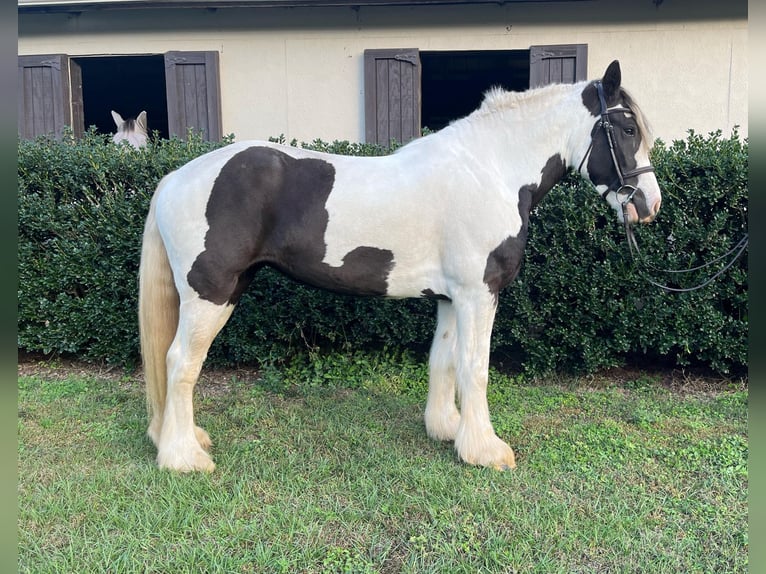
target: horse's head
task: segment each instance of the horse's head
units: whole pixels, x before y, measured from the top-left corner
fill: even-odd
[[[112,109],[111,114],[118,130],[112,138],[114,143],[118,143],[122,141],[126,141],[135,148],[139,148],[146,145],[148,136],[147,127],[147,116],[146,111],[142,111],[136,119],[130,119],[124,120],[120,114]]]
[[[650,162],[649,153],[651,142],[646,123],[641,112],[635,102],[621,86],[621,73],[619,63],[615,60],[608,67],[602,79],[590,82],[582,92],[582,102],[596,120],[590,133],[590,141],[579,168],[580,173],[589,179],[617,213],[619,220],[631,224],[639,222],[645,223],[653,220],[659,211],[661,200],[661,192]]]

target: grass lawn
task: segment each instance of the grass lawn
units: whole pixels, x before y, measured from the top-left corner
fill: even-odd
[[[18,547],[20,572],[157,572],[170,573],[213,572],[612,573],[731,573],[748,571],[747,389],[744,383],[666,380],[661,375],[631,374],[525,380],[492,371],[489,401],[496,432],[516,450],[518,469],[503,473],[458,463],[451,444],[428,440],[422,419],[428,377],[421,357],[360,353],[325,357],[259,372],[205,372],[196,392],[197,422],[211,433],[216,470],[213,474],[180,475],[155,468],[155,450],[145,435],[146,419],[141,378],[42,362],[20,367],[18,433]]]

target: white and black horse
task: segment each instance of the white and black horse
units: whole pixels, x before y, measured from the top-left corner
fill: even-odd
[[[454,441],[459,458],[468,463],[502,469],[515,467],[514,451],[492,430],[487,401],[490,338],[500,291],[518,274],[526,244],[530,211],[572,166],[591,181],[623,222],[649,222],[657,215],[662,197],[649,160],[649,139],[640,110],[622,88],[620,65],[613,61],[600,81],[548,86],[520,93],[491,90],[475,112],[438,132],[415,140],[389,156],[369,158],[331,155],[260,141],[238,142],[198,157],[162,179],[154,195],[144,232],[140,272],[140,331],[150,417],[148,433],[158,449],[158,466],[181,471],[214,470],[208,434],[194,423],[192,392],[211,343],[230,316],[241,294],[262,266],[271,266],[302,282],[341,293],[393,297],[426,297],[438,299],[438,322],[430,354],[429,390],[425,410],[425,429],[433,439]]]
[[[112,110],[111,114],[116,126],[117,130],[112,139],[115,144],[125,141],[137,149],[146,146],[148,137],[147,126],[147,115],[146,111],[142,111],[135,119],[130,118],[124,119],[117,111]]]

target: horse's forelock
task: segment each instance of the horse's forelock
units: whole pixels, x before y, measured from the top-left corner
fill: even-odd
[[[648,123],[647,119],[643,112],[635,100],[625,88],[621,88],[620,90],[624,105],[630,109],[635,118],[642,137],[642,142],[650,149],[654,140],[651,128]]]

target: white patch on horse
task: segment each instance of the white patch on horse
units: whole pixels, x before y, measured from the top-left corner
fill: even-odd
[[[501,129],[495,129],[495,144],[487,146],[488,130],[477,129],[475,124],[487,122],[497,126],[514,123],[513,115],[522,115],[518,105],[508,105],[498,94],[494,94],[495,106],[485,105],[466,120],[459,120],[443,130],[415,141],[392,155],[363,162],[333,160],[336,170],[336,184],[327,201],[329,220],[325,236],[326,250],[324,264],[340,267],[347,253],[361,245],[390,250],[394,255],[394,266],[387,279],[389,297],[418,296],[425,287],[446,295],[464,278],[483,274],[488,254],[507,238],[517,236],[523,224],[519,210],[519,189],[526,185],[540,184],[542,168],[551,155],[550,141],[535,143],[535,133],[519,138]],[[514,122],[530,121],[525,116]],[[567,120],[572,121],[569,108]],[[499,118],[499,113],[510,117]]]

